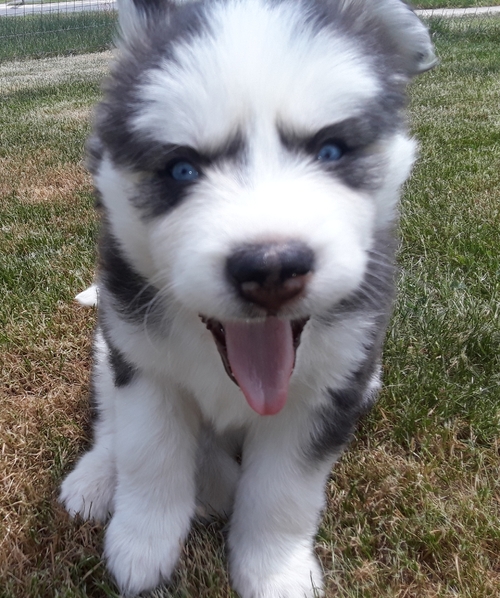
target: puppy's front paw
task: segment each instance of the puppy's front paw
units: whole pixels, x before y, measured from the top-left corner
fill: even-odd
[[[169,580],[179,557],[181,546],[181,540],[168,533],[162,525],[155,526],[151,525],[151,519],[148,523],[141,524],[141,519],[115,515],[110,522],[105,539],[105,548],[104,552],[108,569],[113,576],[121,592],[127,596],[134,596],[144,591],[153,589],[160,584]]]
[[[273,573],[267,565],[256,568],[249,567],[251,562],[243,563],[238,567],[233,561],[232,572],[233,585],[242,598],[319,598],[324,596],[321,570],[318,562],[314,555],[300,550],[299,553],[287,560],[286,566],[282,566]],[[270,555],[269,563],[273,561],[272,555]]]
[[[116,477],[113,462],[109,456],[91,451],[82,457],[73,471],[66,477],[61,486],[59,500],[72,517],[79,515],[85,519],[93,519],[104,523],[112,509]]]

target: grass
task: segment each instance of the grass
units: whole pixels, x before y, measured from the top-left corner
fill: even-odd
[[[468,8],[472,7],[495,6],[500,5],[500,0],[416,0],[413,2],[407,2],[413,6],[413,7],[421,9],[444,8]]]
[[[0,18],[0,62],[16,59],[36,58],[60,55],[78,54],[101,51],[110,48],[116,24],[116,13],[112,11],[86,12],[71,14],[58,14],[28,15],[20,17],[6,17]]]
[[[500,494],[498,481],[500,413],[500,262],[500,186],[499,89],[500,57],[498,20],[475,20],[468,24],[444,21],[431,22],[442,65],[413,84],[411,107],[413,128],[422,142],[421,157],[403,198],[400,292],[385,352],[385,387],[377,406],[361,427],[353,444],[335,469],[328,487],[328,508],[317,539],[317,549],[325,570],[329,598],[491,598],[500,595]],[[90,108],[99,97],[99,83],[110,54],[0,64],[4,98],[0,105],[0,350],[2,355],[0,390],[0,598],[118,598],[101,560],[103,530],[97,525],[70,521],[56,502],[57,486],[87,442],[89,348],[95,314],[74,304],[71,298],[92,280],[96,228],[90,180],[81,163],[83,143],[88,132]],[[222,523],[207,527],[194,526],[171,590],[158,590],[153,598],[235,598],[229,588],[224,561],[224,536]]]

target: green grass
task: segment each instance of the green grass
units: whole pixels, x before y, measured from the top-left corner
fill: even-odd
[[[500,453],[500,213],[499,22],[493,18],[468,21],[431,21],[442,65],[419,79],[411,88],[412,127],[421,141],[421,155],[402,202],[399,296],[385,351],[385,387],[378,404],[360,428],[355,442],[335,469],[328,490],[328,508],[317,539],[317,549],[326,572],[328,598],[492,598],[500,595],[500,518],[498,468]],[[96,229],[90,180],[80,164],[91,108],[99,96],[99,82],[110,55],[95,55],[0,64],[3,92],[0,108],[0,304],[0,435],[2,442],[0,469],[0,598],[101,598],[118,596],[101,562],[102,528],[68,520],[56,501],[57,485],[86,442],[88,369],[93,312],[74,305],[71,298],[92,280]],[[222,525],[196,526],[187,544],[172,590],[156,591],[155,598],[234,598],[227,581]]]
[[[414,2],[409,2],[413,7],[422,9],[443,8],[467,8],[472,7],[495,6],[500,5],[500,0],[417,0]]]
[[[9,60],[41,57],[48,56],[77,54],[101,51],[111,47],[113,34],[116,26],[116,13],[111,11],[101,12],[85,12],[67,15],[63,14],[28,15],[21,17],[10,17],[0,18],[0,62]]]

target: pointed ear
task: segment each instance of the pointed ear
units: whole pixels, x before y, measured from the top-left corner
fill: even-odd
[[[435,66],[438,62],[428,29],[422,22],[411,8],[401,0],[368,0],[375,13],[383,34],[390,42],[401,61],[404,70],[410,78]]]
[[[141,37],[147,28],[148,22],[156,18],[161,14],[167,15],[170,3],[169,0],[117,0],[118,8],[118,17],[121,41],[128,42]]]

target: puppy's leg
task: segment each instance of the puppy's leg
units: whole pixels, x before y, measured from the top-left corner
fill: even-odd
[[[112,510],[112,505],[116,482],[116,471],[113,445],[115,424],[114,417],[115,388],[112,373],[108,362],[107,347],[99,332],[96,336],[95,346],[93,380],[93,388],[97,417],[94,423],[94,445],[90,451],[83,455],[72,472],[68,475],[62,484],[59,499],[71,516],[79,515],[85,519],[92,519],[104,521]]]
[[[114,513],[105,536],[105,555],[109,569],[123,594],[132,595],[154,588],[162,581],[169,579],[180,554],[181,546],[188,532],[195,507],[195,467],[197,422],[194,415],[184,412],[183,400],[177,400],[175,388],[160,390],[155,383],[137,373],[129,384],[117,390],[115,448],[117,471],[117,483],[114,505]]]
[[[322,595],[322,576],[320,567],[312,549],[321,511],[324,506],[324,486],[333,460],[309,463],[302,447],[306,445],[306,439],[301,439],[302,431],[297,417],[285,412],[271,418],[263,418],[257,429],[248,437],[243,449],[242,476],[238,487],[229,536],[230,556],[230,570],[234,586],[242,598],[310,598]],[[301,425],[307,429],[307,421]]]

